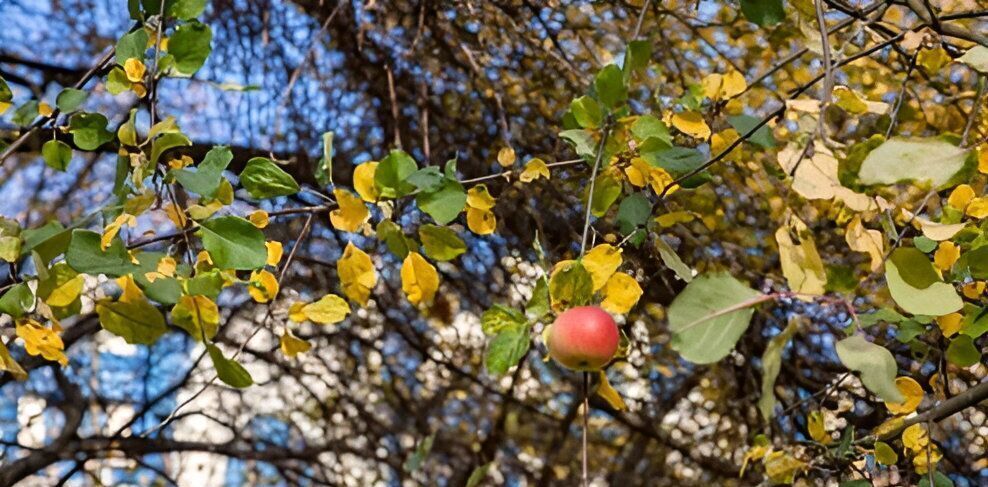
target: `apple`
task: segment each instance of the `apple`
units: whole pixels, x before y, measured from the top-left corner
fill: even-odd
[[[617,325],[609,313],[596,306],[582,306],[569,309],[558,316],[550,328],[547,339],[549,354],[556,362],[569,369],[580,371],[598,370],[609,362],[616,352],[619,344],[619,333]]]

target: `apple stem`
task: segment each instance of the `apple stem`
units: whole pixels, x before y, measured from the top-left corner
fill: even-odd
[[[583,413],[582,436],[582,483],[583,487],[589,487],[588,464],[588,434],[589,412],[589,402],[588,398],[589,380],[589,372],[583,372],[583,383],[582,387],[583,399]]]

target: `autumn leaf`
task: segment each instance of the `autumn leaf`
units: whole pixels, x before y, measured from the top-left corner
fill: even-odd
[[[605,371],[601,370],[598,373],[600,383],[595,393],[602,398],[615,410],[620,411],[627,409],[626,405],[618,392],[613,388],[609,382]]]
[[[380,192],[375,183],[374,177],[378,166],[378,162],[372,161],[362,163],[355,167],[353,175],[353,180],[354,188],[363,200],[367,202],[376,202],[380,196]]]
[[[622,263],[622,250],[609,244],[601,244],[596,246],[586,253],[581,260],[584,267],[591,275],[593,285],[592,290],[596,291],[604,287],[607,281]]]
[[[673,114],[671,121],[672,125],[680,131],[694,138],[705,140],[709,138],[711,134],[711,130],[700,113],[693,111],[686,111]]]
[[[370,256],[349,241],[342,255],[337,262],[337,269],[344,293],[347,297],[362,306],[366,305],[370,295],[377,282],[377,275]]]
[[[410,252],[404,260],[400,270],[403,290],[412,304],[418,306],[430,306],[439,287],[439,275],[435,268],[426,259],[416,252]]]
[[[262,229],[266,227],[269,223],[269,215],[266,211],[258,209],[248,215],[248,219],[256,228]]]
[[[266,265],[277,267],[283,255],[283,246],[281,242],[275,241],[265,241],[266,255]]]
[[[357,232],[369,218],[369,212],[362,199],[347,190],[340,188],[336,188],[334,194],[339,208],[334,210],[330,213],[330,219],[332,224],[336,229],[348,232]]]
[[[895,379],[895,385],[904,398],[903,402],[895,403],[885,402],[886,406],[892,414],[909,414],[916,410],[923,398],[924,392],[920,384],[910,377],[903,376]]]
[[[527,162],[522,173],[520,174],[519,179],[523,182],[527,183],[535,180],[541,177],[547,180],[550,179],[550,172],[545,162],[539,158],[533,158]]]
[[[514,149],[510,147],[504,147],[499,150],[497,154],[497,160],[500,166],[505,167],[510,167],[515,163],[516,159],[516,155]]]
[[[254,300],[259,303],[267,303],[277,296],[279,289],[279,284],[276,277],[270,272],[266,270],[254,270],[251,274],[248,284],[248,289],[249,293]]]
[[[643,291],[635,278],[627,274],[621,273],[614,273],[607,281],[602,290],[604,298],[600,305],[609,312],[617,314],[626,314],[634,307],[643,293]]]
[[[308,342],[295,336],[288,329],[281,336],[279,340],[281,352],[291,359],[300,353],[308,352],[311,348],[311,344]]]
[[[64,343],[59,335],[52,329],[44,326],[36,321],[29,319],[22,319],[17,321],[15,332],[17,336],[23,340],[28,355],[41,356],[47,360],[59,362],[63,366],[68,365],[68,359],[64,352]]]
[[[312,303],[305,304],[299,311],[306,319],[315,323],[326,325],[333,324],[343,321],[350,312],[350,307],[344,299],[338,296],[331,294],[327,294],[317,301]]]

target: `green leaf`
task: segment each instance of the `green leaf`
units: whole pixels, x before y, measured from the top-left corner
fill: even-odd
[[[965,314],[962,324],[961,333],[976,339],[988,332],[988,309],[975,307]]]
[[[872,487],[872,483],[870,481],[862,479],[852,480],[841,482],[838,487]]]
[[[169,0],[166,6],[166,13],[169,15],[181,20],[190,20],[195,18],[202,14],[206,5],[206,0]]]
[[[123,338],[128,343],[149,345],[154,343],[167,329],[164,318],[158,309],[146,300],[139,300],[132,302],[105,302],[97,304],[96,309],[101,326],[108,331]]]
[[[39,102],[36,100],[29,100],[17,108],[12,115],[11,119],[11,123],[18,126],[29,126],[39,115]]]
[[[130,111],[127,121],[122,124],[118,127],[117,136],[122,145],[137,146],[136,118],[137,110],[136,108],[130,110]]]
[[[521,326],[507,327],[498,332],[490,342],[487,349],[485,362],[488,372],[493,375],[498,376],[505,374],[510,368],[518,364],[528,351],[530,344],[530,327],[526,324]]]
[[[886,402],[898,403],[904,400],[902,395],[895,384],[895,380],[897,373],[897,367],[894,357],[886,348],[867,341],[862,335],[853,335],[836,343],[836,352],[842,363],[849,369],[860,373],[862,382],[867,389]]]
[[[138,28],[133,31],[126,34],[118,40],[115,51],[116,61],[118,65],[123,66],[127,59],[135,58],[143,62],[144,56],[146,52],[149,39],[148,33],[142,28]]]
[[[549,292],[553,308],[561,309],[588,304],[593,295],[593,283],[591,275],[579,261],[573,261],[560,268],[552,273],[549,280]]]
[[[5,292],[0,298],[0,313],[4,313],[9,315],[16,319],[21,317],[35,306],[35,295],[31,290],[27,283],[20,283],[15,285]]]
[[[437,166],[428,166],[412,173],[408,176],[407,181],[416,187],[419,191],[428,192],[436,191],[441,188],[446,178]]]
[[[954,272],[967,272],[975,279],[988,279],[988,245],[984,245],[968,252],[962,253],[960,258],[955,264],[953,268]]]
[[[920,236],[913,238],[912,242],[915,247],[921,251],[925,253],[929,253],[934,251],[938,247],[938,242],[934,240],[928,238],[924,236]]]
[[[762,119],[748,115],[728,116],[728,123],[742,136],[747,133],[760,123]],[[757,130],[747,140],[763,148],[773,148],[777,145],[771,131],[767,125],[763,125]]]
[[[187,169],[183,169],[172,172],[177,181],[187,190],[205,197],[213,197],[220,185],[223,171],[227,168],[233,157],[231,150],[225,146],[214,146],[205,156],[203,160],[194,171]]]
[[[548,280],[544,275],[537,280],[531,296],[526,306],[525,313],[527,318],[531,320],[536,320],[540,319],[549,313],[550,309],[549,289]]]
[[[71,88],[65,88],[56,96],[56,105],[59,110],[63,112],[72,112],[85,102],[88,96],[87,92],[83,90]]]
[[[592,195],[591,208],[591,213],[598,218],[604,215],[622,193],[622,182],[607,172],[598,176],[595,182]]]
[[[101,249],[101,234],[88,230],[76,229],[71,232],[71,240],[65,254],[66,262],[77,272],[91,275],[104,274],[113,277],[118,277],[133,271],[135,266],[131,261],[128,253],[121,239],[117,237],[112,240],[110,245],[105,251]]]
[[[647,222],[651,214],[651,203],[643,193],[639,192],[630,195],[621,201],[617,214],[617,223],[622,234],[628,235]]]
[[[589,162],[593,162],[596,154],[596,147],[597,141],[594,139],[592,131],[583,129],[573,129],[560,132],[559,136],[566,141],[573,147],[576,154],[583,158]]]
[[[76,113],[70,118],[69,125],[69,131],[73,137],[73,142],[75,146],[82,150],[91,151],[114,139],[114,134],[106,129],[108,122],[107,118],[101,114],[95,113]]]
[[[584,128],[591,129],[599,127],[603,119],[603,113],[600,106],[596,100],[588,96],[582,96],[571,101],[570,110],[579,125]]]
[[[889,258],[895,265],[903,281],[910,286],[919,289],[925,289],[934,283],[942,281],[934,267],[928,256],[918,249],[911,247],[901,247],[894,250]]]
[[[417,165],[412,157],[400,149],[391,151],[379,164],[375,172],[375,184],[380,191],[381,196],[388,198],[396,198],[414,191],[414,186],[406,180],[417,170]]]
[[[39,254],[44,262],[49,262],[59,255],[65,252],[69,246],[72,236],[72,231],[67,229],[58,222],[53,220],[41,227],[33,229],[27,229],[23,231],[22,236],[24,240],[24,244],[22,248],[22,254],[26,254],[35,251]]]
[[[201,225],[201,231],[203,245],[208,252],[214,264],[221,269],[250,270],[261,268],[266,264],[267,254],[263,233],[248,221],[242,218],[231,216],[225,216],[204,221]]]
[[[8,103],[12,101],[13,97],[12,91],[10,90],[9,86],[2,76],[0,76],[0,102],[4,103]]]
[[[212,32],[209,26],[198,22],[191,22],[179,26],[171,36],[168,43],[168,52],[174,59],[174,68],[179,74],[191,76],[202,67],[211,51]]]
[[[660,236],[656,236],[654,245],[659,253],[661,259],[666,266],[675,273],[678,278],[688,283],[692,281],[695,273],[693,269],[686,264],[678,255],[674,249],[664,240]]]
[[[750,21],[762,27],[768,27],[779,23],[785,19],[785,12],[782,0],[741,0],[741,9],[746,18]]]
[[[489,462],[485,464],[474,469],[468,479],[465,487],[475,487],[479,486],[482,481],[487,477],[489,470],[493,465],[493,462]]]
[[[870,152],[863,161],[858,174],[859,180],[864,185],[892,184],[902,181],[930,182],[933,186],[939,188],[951,181],[954,176],[964,168],[970,151],[936,138],[915,138],[893,137]]]
[[[858,321],[862,327],[868,327],[878,323],[899,323],[905,320],[907,318],[890,308],[879,308],[876,312],[867,314],[858,314]]]
[[[963,306],[963,302],[952,285],[944,282],[936,282],[924,289],[919,289],[910,285],[903,279],[895,261],[891,259],[886,262],[886,270],[885,274],[887,283],[891,296],[900,307],[911,314],[918,315],[941,316],[960,310]]]
[[[773,417],[776,401],[774,386],[781,368],[782,353],[785,347],[797,330],[799,321],[792,318],[784,330],[769,341],[762,356],[762,374],[761,397],[758,403],[759,410],[765,420],[769,420]]]
[[[954,483],[949,477],[944,474],[940,472],[934,472],[934,478],[932,487],[954,487]],[[918,487],[930,487],[929,475],[923,475],[918,483]]]
[[[419,236],[427,255],[432,258],[439,261],[449,261],[466,252],[467,248],[466,244],[451,228],[427,224],[419,227]]]
[[[404,462],[403,467],[406,472],[413,472],[419,469],[431,451],[435,437],[435,434],[431,434],[419,442],[414,453]]]
[[[409,243],[409,238],[405,236],[401,228],[391,220],[383,219],[376,228],[376,232],[379,239],[384,242],[390,251],[403,260],[407,256],[410,250],[418,247],[413,241]]]
[[[613,109],[623,103],[628,97],[627,89],[624,82],[624,76],[621,68],[614,64],[610,64],[602,69],[597,75],[594,81],[594,88],[597,98],[608,108]]]
[[[481,323],[483,332],[487,335],[493,336],[507,329],[517,328],[526,325],[527,321],[524,315],[516,309],[495,303],[493,306],[484,312],[481,316]]]
[[[321,186],[326,186],[333,183],[332,159],[333,155],[333,144],[334,132],[330,131],[324,133],[322,137],[323,143],[323,155],[317,163],[317,166],[314,172],[317,183]]]
[[[454,220],[465,207],[467,196],[462,185],[457,181],[445,179],[441,186],[435,191],[424,193],[419,193],[416,197],[416,202],[420,209],[430,215],[437,223],[445,225]]]
[[[637,118],[630,128],[631,133],[632,133],[639,145],[651,137],[661,142],[665,147],[672,147],[672,139],[667,126],[659,119],[651,115],[642,115]]]
[[[891,465],[895,465],[898,461],[898,455],[886,442],[876,441],[874,445],[875,449],[875,459],[879,464],[888,466]]]
[[[946,351],[946,357],[949,362],[959,367],[968,367],[979,362],[981,358],[981,352],[975,344],[971,336],[964,334],[960,334],[952,339]]]
[[[132,84],[128,78],[124,70],[119,67],[115,67],[108,73],[106,85],[107,91],[113,95],[117,95],[130,90]]]
[[[652,45],[650,41],[638,40],[629,43],[626,50],[623,66],[622,66],[625,81],[629,80],[633,73],[637,72],[647,67],[651,59],[652,51]]]
[[[240,364],[234,360],[225,358],[220,350],[214,344],[205,344],[216,371],[219,379],[228,385],[237,388],[246,388],[253,384],[252,378],[245,368]]]
[[[179,132],[169,132],[161,135],[153,140],[152,145],[150,161],[154,166],[158,163],[161,156],[167,151],[174,148],[186,146],[191,146],[192,142],[183,134]],[[149,138],[154,136],[149,135]]]
[[[240,183],[248,192],[251,196],[257,199],[262,199],[289,195],[297,193],[300,189],[298,184],[293,177],[279,167],[268,158],[258,157],[249,160],[240,175]]]
[[[46,165],[58,171],[65,171],[72,159],[72,151],[71,147],[63,142],[54,139],[46,142],[42,147],[42,155]]]
[[[728,355],[749,325],[754,305],[765,300],[763,295],[725,272],[697,276],[674,300],[668,310],[669,327],[672,334],[671,346],[681,354],[684,359],[699,364],[714,363]]]

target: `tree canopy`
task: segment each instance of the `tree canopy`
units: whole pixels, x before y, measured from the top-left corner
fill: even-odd
[[[988,10],[981,0],[430,1],[222,0],[11,0],[0,3],[0,310],[0,485],[695,485],[974,486],[988,480],[988,106]],[[620,327],[617,353],[600,370],[572,371],[549,357],[551,323],[566,310],[589,305],[604,309]]]

